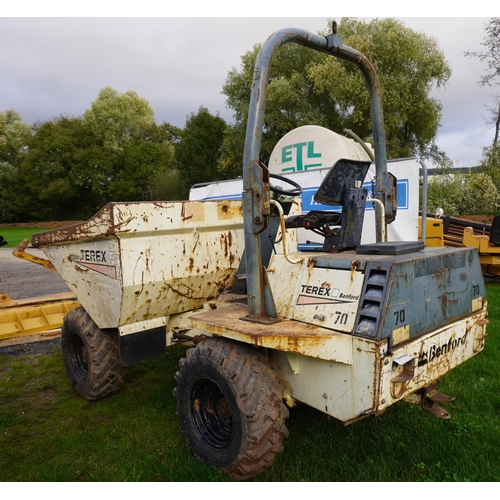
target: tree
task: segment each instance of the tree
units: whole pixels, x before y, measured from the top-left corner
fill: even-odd
[[[34,133],[28,143],[28,152],[22,167],[22,174],[26,188],[30,190],[36,206],[36,211],[30,210],[32,220],[69,220],[89,217],[100,207],[103,200],[103,191],[101,187],[104,180],[99,169],[94,168],[97,150],[83,127],[81,119],[61,116],[52,120],[35,124]]]
[[[485,25],[485,32],[486,32],[482,45],[488,49],[485,51],[466,51],[465,55],[469,57],[478,57],[481,62],[485,61],[487,62],[488,70],[485,74],[480,76],[480,80],[478,82],[482,87],[487,86],[500,85],[500,18],[491,18]]]
[[[298,126],[310,124],[321,125],[337,131],[341,126],[336,106],[332,104],[325,91],[315,86],[310,69],[325,59],[324,54],[293,44],[288,44],[281,47],[273,60],[266,104],[266,113],[261,146],[261,159],[267,162],[275,145],[284,134]],[[225,172],[232,172],[233,176],[241,175],[245,134],[255,61],[260,49],[259,43],[241,57],[241,70],[233,69],[228,73],[222,92],[227,96],[226,105],[234,111],[235,123],[229,129],[224,140],[222,165]]]
[[[490,146],[483,148],[482,159],[478,166],[481,172],[489,175],[492,179],[496,186],[500,189],[500,144],[494,143]]]
[[[20,157],[26,152],[26,142],[32,132],[31,127],[27,124],[23,122],[20,114],[13,110],[8,110],[4,112],[0,112],[0,162],[8,163],[11,165],[15,165]]]
[[[155,125],[154,112],[147,100],[138,96],[136,92],[130,90],[121,94],[107,86],[100,91],[97,98],[92,104],[90,109],[86,110],[83,116],[83,123],[95,137],[102,141],[102,146],[111,152],[121,152],[125,146],[135,143],[145,138],[145,134]]]
[[[476,57],[482,62],[486,61],[488,69],[486,73],[480,76],[478,82],[481,87],[500,86],[500,18],[491,18],[485,25],[485,29],[486,33],[482,45],[487,49],[484,51],[466,51],[465,55],[469,57]],[[487,107],[491,117],[487,120],[487,124],[494,124],[495,128],[495,134],[493,144],[496,145],[498,140],[500,127],[500,96],[497,94],[492,96],[495,103],[493,107]]]
[[[151,178],[161,172],[165,172],[168,162],[165,154],[165,150],[161,144],[145,141],[136,146],[130,146],[126,147],[120,157],[120,168],[115,171],[115,174],[109,183],[108,188],[109,195],[112,200],[131,201],[138,201],[155,199],[153,196],[154,185]]]
[[[22,123],[20,115],[11,110],[0,114],[0,220],[12,222],[31,220],[71,220],[88,218],[109,201],[136,201],[168,198],[180,195],[178,172],[174,164],[174,145],[180,141],[181,130],[168,123],[156,125],[151,105],[132,91],[121,94],[110,88],[104,88],[82,118],[70,118],[62,116],[46,122],[40,122],[31,127]]]
[[[27,151],[27,143],[32,133],[31,127],[22,121],[21,115],[17,112],[13,110],[8,110],[4,112],[0,112],[0,220],[6,222],[14,222],[21,221],[26,208],[32,205],[32,201],[28,192],[24,185],[20,170],[20,166],[23,161]]]
[[[184,188],[183,194],[187,195],[190,187],[195,183],[219,180],[219,170],[221,158],[221,149],[227,127],[225,121],[218,115],[211,115],[206,107],[201,106],[196,114],[191,113],[187,120],[179,142],[175,146],[175,155],[177,167],[183,178]]]
[[[496,211],[500,208],[500,194],[494,182],[488,173],[482,172],[471,172],[467,174],[458,174],[451,172],[447,175],[434,176],[429,180],[427,206],[429,211],[434,212],[439,208],[443,209],[445,214],[459,217],[468,214]],[[479,191],[482,196],[477,196]]]
[[[83,116],[83,125],[92,140],[93,154],[93,169],[101,174],[99,185],[102,192],[102,198],[107,201],[138,201],[150,199],[154,197],[169,194],[161,180],[173,167],[173,145],[180,140],[181,130],[168,123],[157,125],[154,119],[154,112],[147,100],[138,96],[136,92],[130,91],[120,94],[114,89],[108,87],[101,90],[97,98]]]
[[[155,125],[151,127],[148,136],[150,141],[168,145],[179,142],[181,138],[182,133],[181,129],[166,122],[164,122],[160,125]]]
[[[416,155],[439,161],[447,158],[435,143],[441,116],[441,103],[430,96],[431,90],[445,85],[451,75],[451,71],[435,39],[407,28],[402,22],[392,19],[377,19],[367,22],[346,18],[340,22],[338,33],[346,44],[365,54],[375,66],[383,92],[385,123],[388,157]],[[295,44],[287,44],[278,50],[272,63],[261,152],[261,159],[267,161],[274,146],[285,133],[298,126],[310,124],[321,125],[338,132],[348,127],[367,140],[372,133],[368,94],[361,74],[355,65]],[[254,66],[260,45],[243,55],[241,70],[230,70],[222,91],[227,97],[227,105],[234,110],[234,134],[240,134],[246,123]],[[225,157],[236,157],[237,153],[229,145],[225,145]],[[235,141],[234,135],[231,139],[233,147],[240,146],[244,140]],[[241,162],[233,167],[241,170]],[[242,146],[238,158],[242,157]]]
[[[493,145],[497,145],[499,136],[500,128],[500,96],[498,95],[493,96],[494,104],[493,106],[486,106],[490,114],[490,118],[486,121],[488,125],[494,125],[495,129],[495,132],[493,141]]]

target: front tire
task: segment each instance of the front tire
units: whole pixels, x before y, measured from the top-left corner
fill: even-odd
[[[187,350],[187,357],[180,360],[180,369],[176,375],[177,388],[173,391],[177,401],[177,413],[181,422],[181,429],[186,438],[187,445],[197,458],[229,475],[233,480],[246,480],[261,474],[273,464],[278,454],[283,451],[282,441],[289,435],[284,422],[290,413],[282,400],[282,389],[276,380],[273,371],[260,353],[251,347],[223,339],[212,339],[203,340],[195,348]]]
[[[100,330],[82,306],[70,311],[66,316],[62,326],[61,345],[63,360],[67,375],[72,385],[79,395],[88,400],[95,400],[115,393],[122,387],[125,374],[125,369],[120,361],[118,332],[114,330]]]

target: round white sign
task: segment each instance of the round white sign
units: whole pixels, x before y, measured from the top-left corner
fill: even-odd
[[[338,159],[371,160],[361,145],[352,139],[348,138],[322,127],[313,125],[307,125],[295,129],[286,134],[276,145],[271,155],[268,167],[270,172],[274,174],[280,174],[304,172],[314,169],[332,167]]]

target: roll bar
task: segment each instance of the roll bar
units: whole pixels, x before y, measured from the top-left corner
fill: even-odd
[[[266,100],[272,59],[278,49],[286,43],[295,43],[351,62],[357,66],[362,73],[369,93],[376,166],[376,191],[373,195],[385,208],[385,220],[390,223],[395,217],[394,191],[393,184],[387,173],[387,160],[381,89],[374,67],[362,53],[343,44],[342,39],[336,35],[336,22],[332,27],[332,35],[325,37],[295,28],[288,28],[275,32],[264,43],[258,55],[255,65],[246,132],[243,162],[243,191],[242,195],[244,216],[248,302],[248,316],[242,319],[263,323],[270,323],[279,321],[265,270],[261,263],[260,233],[266,229],[270,213],[269,173],[267,167],[259,161]],[[377,242],[381,242],[385,231],[382,212],[378,203],[375,210]]]

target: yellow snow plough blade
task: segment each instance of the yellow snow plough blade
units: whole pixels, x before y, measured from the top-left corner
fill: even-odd
[[[10,344],[9,339],[21,340],[17,338],[57,329],[61,327],[65,315],[71,310],[81,305],[70,292],[46,296],[20,300],[12,300],[5,294],[0,295],[0,346]]]

